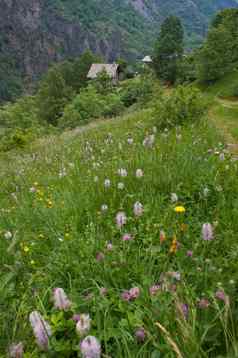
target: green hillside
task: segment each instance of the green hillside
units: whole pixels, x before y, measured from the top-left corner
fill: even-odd
[[[97,338],[98,342],[94,341],[92,357],[100,357],[98,341],[101,345],[102,357],[130,358],[139,357],[235,357],[237,352],[236,286],[237,282],[237,205],[238,185],[237,166],[228,152],[215,126],[205,118],[175,127],[160,129],[162,112],[156,115],[152,106],[115,119],[100,122],[36,142],[23,153],[8,153],[1,157],[1,215],[0,219],[1,237],[0,244],[1,254],[0,322],[1,328],[0,347],[4,358],[7,347],[14,342],[24,342],[25,357],[76,357],[82,340],[80,357],[87,357],[84,352],[93,338],[82,339],[88,334]],[[31,317],[40,349],[35,342],[29,320],[29,314],[37,309],[52,328],[40,341],[36,324]],[[63,288],[69,298],[57,296],[57,287]],[[74,313],[82,315],[77,326],[72,317]],[[81,314],[89,314],[90,320]]]
[[[205,92],[208,96],[213,98],[214,103],[210,111],[210,117],[221,131],[226,138],[228,143],[234,144],[233,148],[236,154],[238,149],[236,145],[238,138],[238,91],[237,93],[238,85],[238,71],[233,71],[233,72],[225,76],[214,84],[204,89]]]
[[[204,89],[207,93],[220,97],[230,98],[237,97],[238,99],[238,71],[232,71],[232,72],[216,82],[216,83],[206,87]]]

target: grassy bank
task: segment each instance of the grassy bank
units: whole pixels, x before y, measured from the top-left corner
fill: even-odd
[[[175,130],[154,133],[155,129],[150,110],[145,110],[114,121],[102,123],[97,127],[63,139],[55,139],[34,147],[26,156],[6,159],[2,168],[1,205],[1,278],[1,346],[3,358],[8,346],[13,342],[24,341],[26,357],[48,357],[51,353],[41,353],[36,346],[28,319],[30,312],[37,309],[51,325],[55,339],[51,341],[51,348],[58,352],[57,357],[77,357],[76,347],[81,338],[76,335],[73,321],[69,319],[73,313],[88,313],[92,320],[89,333],[97,337],[101,343],[104,357],[175,357],[176,346],[182,357],[223,357],[237,354],[237,319],[236,315],[237,265],[237,166],[226,151],[212,123],[205,121]],[[53,308],[52,291],[56,287],[63,287],[73,304],[70,312],[63,313]],[[215,229],[212,241],[204,241],[201,231],[203,223],[211,223]],[[116,224],[116,215],[123,211],[128,219],[120,229]],[[139,343],[135,335],[139,328],[144,330],[144,339]],[[136,288],[134,297],[125,299],[125,291]],[[185,208],[185,212],[174,212],[177,206]],[[167,333],[159,328],[158,322],[167,329]]]

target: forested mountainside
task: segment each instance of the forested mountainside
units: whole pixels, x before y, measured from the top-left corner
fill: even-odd
[[[187,35],[190,41],[201,38],[206,30],[210,17],[220,8],[238,6],[237,0],[110,0],[1,0],[0,5],[0,98],[8,97],[9,92],[14,94],[20,92],[21,82],[20,76],[24,76],[31,80],[36,78],[46,70],[50,63],[66,58],[78,56],[87,48],[104,56],[107,60],[112,61],[117,57],[134,58],[142,56],[149,50],[158,32],[161,21],[168,15],[172,13],[181,17],[185,26]]]

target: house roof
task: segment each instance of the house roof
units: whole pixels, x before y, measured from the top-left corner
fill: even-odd
[[[144,57],[142,61],[142,62],[146,63],[150,63],[153,62],[151,57],[147,55],[147,56]]]
[[[101,71],[106,71],[106,72],[111,78],[115,78],[117,74],[117,71],[119,67],[119,65],[114,63],[115,64],[92,64],[87,76],[87,78],[91,79],[95,79],[99,73],[103,72]]]

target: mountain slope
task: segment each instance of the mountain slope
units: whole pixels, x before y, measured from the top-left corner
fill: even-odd
[[[155,38],[158,33],[161,21],[170,14],[175,14],[181,17],[185,25],[187,36],[191,38],[195,36],[201,37],[205,33],[209,19],[217,10],[226,7],[238,6],[235,0],[147,0],[17,0],[1,0],[0,5],[0,90],[4,85],[4,74],[16,72],[28,76],[30,80],[36,78],[47,69],[51,62],[58,61],[68,57],[74,57],[80,55],[87,47],[93,51],[102,54],[107,60],[112,61],[120,56],[132,59],[142,56],[150,50]]]

